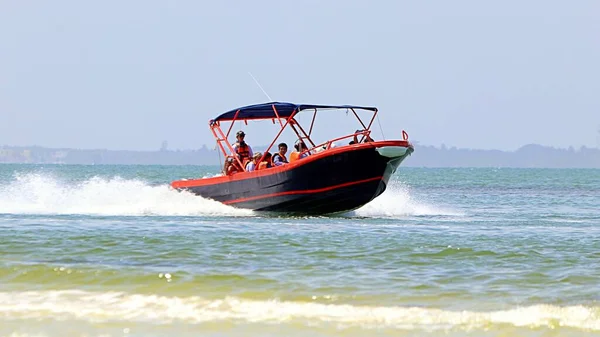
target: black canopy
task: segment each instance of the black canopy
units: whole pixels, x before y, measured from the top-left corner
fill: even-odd
[[[280,117],[286,118],[297,112],[309,109],[357,109],[373,111],[377,111],[377,108],[373,107],[367,107],[347,105],[323,105],[297,104],[282,102],[269,102],[242,107],[223,113],[210,122],[223,121],[229,121],[234,119],[238,120],[259,119],[268,119]],[[275,114],[274,107],[277,111],[277,115]]]

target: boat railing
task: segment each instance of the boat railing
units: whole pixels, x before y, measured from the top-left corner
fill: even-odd
[[[370,139],[371,130],[357,130],[355,133],[343,136],[333,139],[326,141],[311,148],[302,152],[301,155],[307,152],[312,154],[320,152],[326,150],[330,149],[333,144],[341,140],[348,139],[352,138],[352,139],[356,144],[364,142]],[[360,139],[357,138],[362,135],[363,137]]]

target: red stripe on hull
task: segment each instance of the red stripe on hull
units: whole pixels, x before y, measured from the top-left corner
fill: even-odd
[[[304,190],[288,191],[255,196],[233,200],[225,201],[222,203],[227,204],[231,204],[249,201],[266,198],[281,196],[285,195],[308,194],[320,193],[330,191],[336,189],[355,185],[374,181],[381,180],[383,176],[376,177],[352,182],[350,182],[341,184],[318,189],[308,190]]]

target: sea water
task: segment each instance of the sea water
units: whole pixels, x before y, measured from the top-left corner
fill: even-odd
[[[384,194],[358,210],[337,216],[293,217],[264,214],[238,209],[169,188],[168,183],[178,178],[215,175],[218,167],[132,166],[0,165],[0,336],[468,336],[600,336],[600,170],[554,169],[452,169],[400,168]]]

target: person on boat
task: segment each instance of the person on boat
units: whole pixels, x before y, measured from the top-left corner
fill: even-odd
[[[308,149],[306,145],[303,141],[299,140],[295,143],[294,147],[295,151],[293,151],[290,155],[290,162],[292,162],[306,157],[310,154],[308,153],[310,152],[306,151]]]
[[[253,157],[253,152],[251,148],[244,140],[245,136],[244,132],[240,130],[236,134],[236,139],[237,141],[233,146],[234,153],[238,156],[241,162],[243,163]]]
[[[361,133],[365,131],[366,130],[356,130],[352,141],[349,142],[349,145],[358,144],[359,142],[357,136],[358,133]],[[370,142],[374,142],[374,141],[370,136],[368,133],[363,140],[363,143]]]
[[[228,157],[225,162],[224,170],[224,174],[227,175],[231,175],[237,173],[238,173],[242,170],[241,169],[237,161],[232,157]]]
[[[273,156],[273,164],[276,166],[280,166],[286,163],[288,163],[288,161],[285,155],[287,152],[287,148],[288,148],[286,143],[280,143],[278,146],[279,152],[274,155]]]
[[[258,170],[266,169],[269,168],[273,167],[272,160],[272,156],[270,152],[267,152],[263,161],[260,162],[258,166]]]
[[[300,146],[300,154],[299,159],[300,159],[304,158],[310,155],[310,152],[309,152],[307,147],[305,143],[303,142],[301,142],[299,148]]]
[[[258,166],[258,163],[261,157],[262,157],[262,153],[258,152],[254,154],[252,158],[246,165],[246,170],[247,172],[251,172],[256,170]]]
[[[228,158],[225,159],[223,170],[222,169],[223,174],[228,175],[228,173],[229,169],[232,164],[233,158],[228,157]]]

